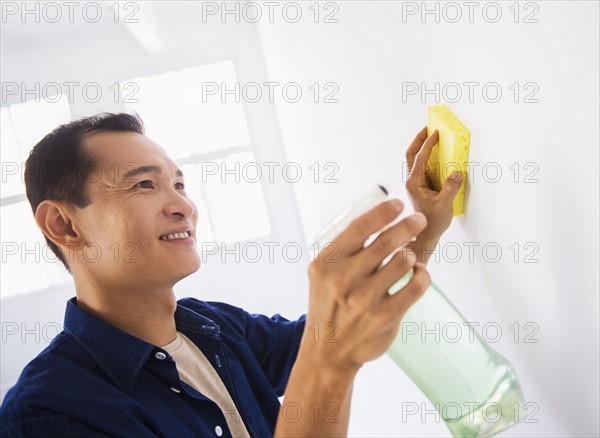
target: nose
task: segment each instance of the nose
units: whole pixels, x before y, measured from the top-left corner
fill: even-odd
[[[185,219],[191,218],[195,212],[195,207],[192,201],[186,197],[181,195],[180,193],[173,189],[170,195],[163,208],[164,214],[168,216],[177,215]]]

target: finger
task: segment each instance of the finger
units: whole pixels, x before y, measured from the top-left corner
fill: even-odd
[[[367,275],[372,273],[378,268],[380,263],[390,254],[404,244],[409,242],[425,228],[427,224],[426,218],[422,213],[418,212],[405,218],[379,235],[370,245],[356,255],[355,268],[357,275]]]
[[[428,187],[426,175],[427,173],[427,162],[433,148],[439,141],[439,134],[437,130],[434,130],[432,134],[426,139],[422,147],[416,156],[415,163],[410,176],[407,181],[408,182],[416,183],[419,187]]]
[[[408,283],[394,295],[388,295],[383,297],[382,304],[388,313],[388,317],[393,318],[394,316],[397,318],[395,323],[399,324],[401,319],[409,308],[423,295],[431,283],[431,279],[429,274],[426,269],[424,264],[417,262],[414,267],[414,271],[412,276]]]
[[[407,150],[406,154],[406,158],[409,172],[411,171],[417,154],[418,153],[427,137],[427,126],[425,126],[417,135],[412,142]]]
[[[417,262],[416,254],[405,246],[392,257],[385,266],[378,271],[369,278],[364,284],[366,291],[372,291],[377,294],[382,294],[379,298],[383,297],[394,284],[414,267]]]
[[[458,192],[462,184],[463,176],[461,172],[454,172],[446,178],[443,184],[439,194],[440,199],[447,203],[452,203]]]
[[[392,199],[381,203],[367,212],[352,221],[348,227],[334,239],[334,243],[337,245],[336,252],[343,256],[353,255],[362,249],[365,242],[370,236],[394,220],[404,209],[404,205],[400,199]]]

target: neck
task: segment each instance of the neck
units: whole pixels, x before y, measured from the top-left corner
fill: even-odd
[[[149,343],[158,346],[163,346],[173,341],[176,337],[176,329],[174,315],[177,306],[175,296],[172,287],[155,288],[150,290],[146,287],[142,290],[120,289],[116,287],[102,288],[97,285],[92,286],[88,285],[81,287],[76,283],[77,305],[105,322]]]

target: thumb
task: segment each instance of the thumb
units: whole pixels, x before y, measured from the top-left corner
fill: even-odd
[[[443,184],[440,192],[440,196],[444,198],[449,202],[453,201],[461,186],[463,180],[463,176],[461,172],[454,172],[446,178]]]

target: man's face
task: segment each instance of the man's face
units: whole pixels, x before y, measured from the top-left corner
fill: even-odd
[[[98,165],[86,183],[86,192],[91,202],[86,208],[77,210],[79,232],[88,246],[82,253],[84,265],[98,281],[136,288],[143,286],[170,286],[199,269],[200,261],[196,248],[196,226],[198,214],[195,204],[186,195],[184,180],[177,166],[158,145],[143,135],[132,132],[104,132],[90,134],[83,139],[83,147],[92,154]]]

